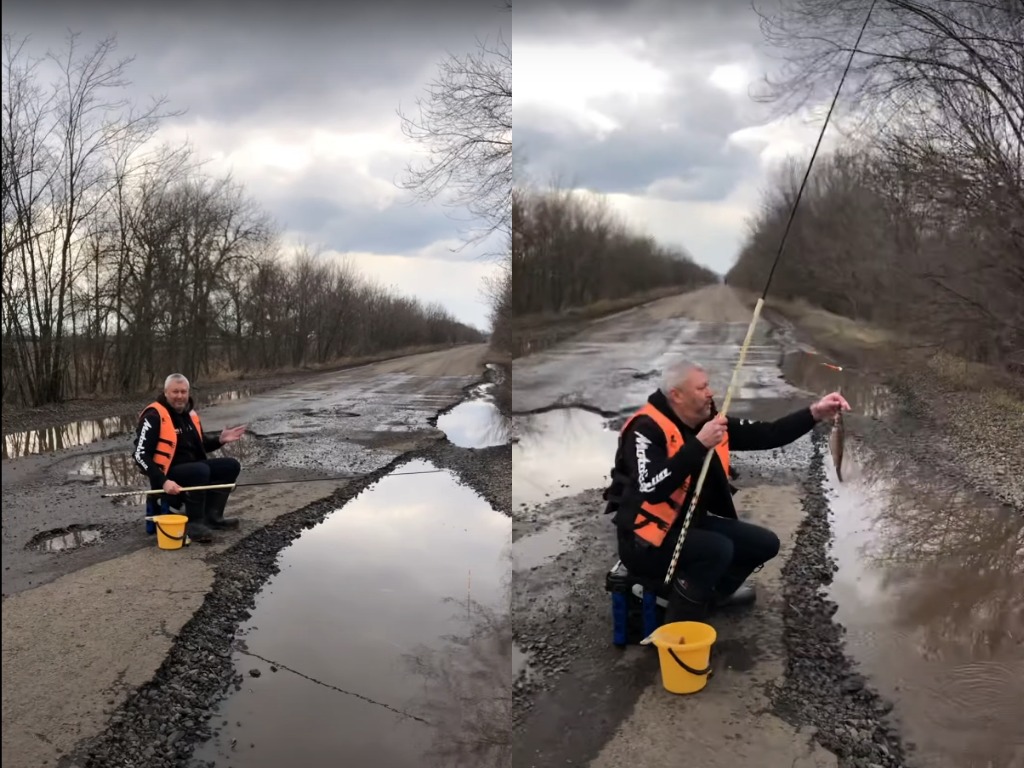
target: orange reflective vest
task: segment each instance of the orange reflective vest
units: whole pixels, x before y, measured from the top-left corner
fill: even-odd
[[[160,402],[154,401],[145,408],[140,415],[140,419],[147,409],[156,409],[160,417],[160,429],[154,454],[153,460],[163,473],[167,473],[176,448],[178,436],[169,410]],[[203,436],[203,431],[198,413],[193,409],[189,414],[202,442]],[[162,445],[168,446],[163,450]]]
[[[672,493],[668,502],[656,503],[643,502],[634,522],[635,534],[655,547],[661,545],[680,512],[691,483],[691,477],[687,476],[680,487]],[[664,414],[650,403],[646,403],[625,422],[620,433],[624,433],[631,422],[639,416],[649,416],[665,436],[668,458],[674,456],[684,444],[684,438],[678,427]],[[727,432],[721,443],[714,448],[728,477],[730,465]]]

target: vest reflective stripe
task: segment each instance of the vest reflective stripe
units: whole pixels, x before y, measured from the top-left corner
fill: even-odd
[[[691,483],[691,477],[687,476],[680,487],[671,494],[669,502],[655,503],[643,502],[634,522],[635,534],[656,547],[661,545],[680,512],[680,508]],[[622,434],[634,419],[640,416],[649,416],[665,436],[668,458],[674,456],[681,448],[685,442],[682,433],[669,418],[650,403],[647,403],[626,421],[621,430]],[[728,477],[729,467],[728,432],[715,450]]]
[[[163,473],[167,473],[176,448],[177,440],[177,433],[169,410],[161,402],[154,401],[144,408],[140,417],[149,409],[156,410],[160,418],[159,432],[153,458],[154,463],[160,468]],[[203,436],[201,421],[197,412],[193,409],[189,414],[202,442]]]

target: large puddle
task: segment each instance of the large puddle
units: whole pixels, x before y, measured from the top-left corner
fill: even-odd
[[[81,420],[58,426],[12,433],[4,437],[2,459],[14,459],[36,454],[58,452],[110,438],[133,435],[137,422],[137,414],[110,417],[102,419]],[[249,398],[251,394],[249,387],[225,392],[209,397],[196,396],[204,407],[222,403],[235,402]]]
[[[515,417],[517,441],[513,446],[512,470],[513,474],[512,496],[515,507],[547,502],[553,499],[574,495],[586,489],[604,487],[608,483],[619,434],[606,426],[607,418],[579,408],[564,408],[533,415]]]
[[[451,443],[463,448],[482,448],[507,444],[511,429],[510,419],[500,411],[494,400],[496,383],[485,383],[473,388],[468,399],[438,417],[437,428],[444,432]]]
[[[509,748],[510,700],[514,664],[509,612],[511,522],[445,470],[427,474],[386,477],[294,541],[280,556],[281,570],[259,594],[251,620],[239,630],[245,645],[235,654],[237,669],[245,678],[242,689],[224,701],[212,720],[223,730],[196,752],[196,758],[241,768],[277,768],[284,765],[320,766],[367,765],[386,767],[498,765]],[[400,473],[435,469],[433,465],[418,460],[401,467]]]
[[[831,459],[826,457],[826,492],[829,496],[834,538],[831,551],[839,566],[828,594],[838,605],[836,620],[847,628],[847,649],[874,686],[893,702],[904,727],[904,737],[917,746],[915,764],[932,768],[1016,768],[1024,763],[1024,599],[1024,515],[973,493],[900,453],[899,442],[886,438],[886,445],[870,446],[855,438],[847,440],[843,461],[843,481],[839,483]],[[854,410],[847,423],[891,413],[895,400],[886,389],[854,371],[834,371],[815,355],[800,354],[786,359],[787,374],[800,386],[818,394],[841,388]]]
[[[839,608],[835,618],[847,628],[848,649],[881,692],[893,700],[906,727],[905,737],[916,744],[922,764],[934,768],[985,766],[1008,768],[1024,764],[1024,570],[1024,515],[972,493],[906,460],[884,458],[860,446],[856,454],[856,473],[844,473],[844,483],[838,484],[831,470],[827,480],[835,540],[832,551],[839,567],[830,591]]]
[[[35,454],[56,452],[73,448],[110,438],[132,433],[135,429],[136,419],[130,416],[118,416],[102,419],[79,421],[55,427],[11,433],[4,437],[2,459],[13,459]]]

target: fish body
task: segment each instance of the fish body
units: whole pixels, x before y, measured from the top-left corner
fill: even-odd
[[[829,445],[838,480],[842,483],[842,463],[844,450],[845,436],[845,429],[843,421],[842,412],[838,411],[834,418],[831,432],[829,436]]]

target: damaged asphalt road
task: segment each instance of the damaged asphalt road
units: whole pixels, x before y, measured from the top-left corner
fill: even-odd
[[[829,460],[822,427],[782,450],[733,455],[740,476],[736,501],[742,517],[775,529],[783,543],[780,555],[752,577],[760,595],[755,606],[721,611],[711,620],[719,635],[714,649],[715,674],[705,690],[692,697],[670,695],[662,689],[654,646],[614,648],[605,575],[616,561],[614,534],[600,498],[615,448],[615,429],[659,385],[657,374],[666,363],[684,355],[706,366],[719,397],[724,396],[751,314],[728,288],[718,286],[662,300],[598,323],[576,338],[519,361],[514,365],[514,551],[517,558],[513,598],[516,641],[524,657],[514,688],[514,765],[529,768],[556,765],[657,767],[679,764],[750,768],[847,766],[889,768],[911,764],[893,708],[844,656],[841,628],[832,620],[836,607],[821,591],[832,580],[828,502],[821,483]],[[814,386],[805,391],[783,377],[782,363],[793,344],[762,320],[757,329],[731,410],[732,415],[774,419],[826,392]],[[579,451],[587,456],[583,465],[562,458]]]
[[[212,427],[248,422],[252,433],[241,441],[243,470],[239,483],[280,480],[308,481],[237,489],[228,511],[242,518],[241,530],[220,534],[215,544],[161,552],[143,532],[142,503],[119,504],[99,494],[121,488],[85,481],[80,468],[98,456],[128,451],[130,436],[117,437],[65,451],[4,461],[3,761],[8,766],[77,765],[183,766],[198,736],[209,732],[207,708],[233,681],[230,647],[236,623],[247,616],[253,596],[274,570],[275,557],[290,540],[412,455],[436,453],[455,466],[497,508],[507,510],[508,446],[448,456],[443,433],[434,428],[438,414],[461,400],[466,390],[483,378],[485,346],[475,345],[399,359],[320,376],[292,387],[203,409],[204,422]],[[32,544],[42,531],[66,531],[74,525],[98,531],[100,537],[67,551],[48,551]],[[353,475],[357,479],[314,482],[317,478]]]

